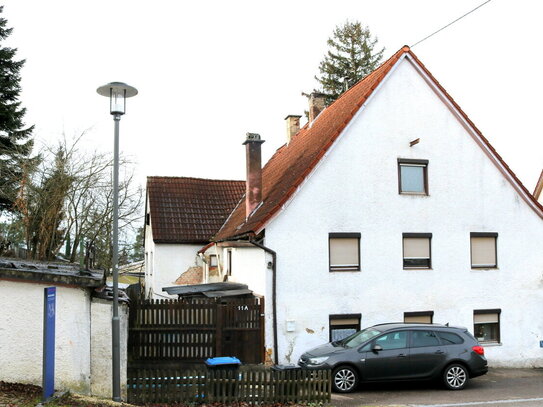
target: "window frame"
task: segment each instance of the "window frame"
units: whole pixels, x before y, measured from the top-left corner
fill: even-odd
[[[470,232],[470,265],[472,269],[498,269],[498,249],[497,245],[498,233],[496,232]],[[473,238],[494,238],[494,245],[495,263],[493,266],[489,265],[473,265]]]
[[[476,339],[483,345],[488,344],[501,344],[501,309],[478,309],[473,311],[473,334]],[[497,323],[497,336],[496,340],[479,340],[475,335],[475,315],[487,315],[489,314],[496,314],[498,322]]]
[[[218,256],[215,254],[210,254],[209,257],[209,268],[210,270],[214,270],[217,269],[218,265]],[[213,264],[213,263],[213,258],[215,262],[215,264]]]
[[[349,233],[339,232],[330,232],[328,235],[328,248],[329,272],[354,272],[361,271],[361,251],[360,247],[361,233],[357,233],[353,232]],[[357,249],[358,263],[356,267],[343,266],[339,265],[333,266],[331,263],[331,256],[332,252],[331,247],[331,239],[357,239]]]
[[[361,330],[361,313],[356,313],[352,314],[329,314],[329,341],[332,342],[332,320],[339,320],[358,319],[358,324],[353,324],[337,325],[335,326],[340,326],[344,329],[349,329],[349,328],[353,329],[357,332]]]
[[[397,158],[398,174],[398,193],[401,195],[410,195],[427,196],[429,195],[428,176],[428,170],[429,160],[417,159],[411,159]],[[407,166],[419,166],[423,168],[423,180],[424,192],[402,191],[402,180],[401,169],[402,165]]]
[[[433,321],[434,311],[418,311],[414,312],[404,312],[404,323],[423,324],[423,322],[407,322],[405,321],[406,317],[430,317],[430,322],[427,324],[433,324]]]
[[[432,233],[402,233],[402,261],[403,269],[406,270],[418,269],[423,270],[428,270],[432,269]],[[405,238],[418,239],[428,239],[428,245],[429,253],[428,262],[428,266],[410,266],[405,264]]]

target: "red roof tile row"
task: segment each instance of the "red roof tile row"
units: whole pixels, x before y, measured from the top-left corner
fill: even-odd
[[[210,239],[219,229],[233,210],[245,192],[245,181],[220,180],[180,177],[160,177],[152,176],[147,178],[148,203],[151,215],[151,222],[153,238],[156,243],[207,243]]]

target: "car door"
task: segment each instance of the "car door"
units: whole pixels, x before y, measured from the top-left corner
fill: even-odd
[[[396,331],[383,334],[361,349],[361,363],[362,379],[366,381],[377,381],[401,379],[405,377],[409,374],[409,362],[408,331]],[[378,346],[380,350],[375,350],[375,346]]]
[[[412,378],[421,378],[433,376],[441,369],[447,356],[446,351],[446,347],[442,344],[434,331],[420,329],[422,330],[412,330],[410,337],[410,358],[409,363]]]

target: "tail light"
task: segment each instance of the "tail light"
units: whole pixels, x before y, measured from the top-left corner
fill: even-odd
[[[474,352],[480,355],[484,355],[484,348],[481,346],[473,346],[472,349]]]

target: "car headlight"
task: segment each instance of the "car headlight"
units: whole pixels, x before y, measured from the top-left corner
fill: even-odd
[[[328,357],[330,356],[325,356],[321,357],[309,358],[308,363],[308,364],[315,365],[319,365],[323,363],[330,358]]]

